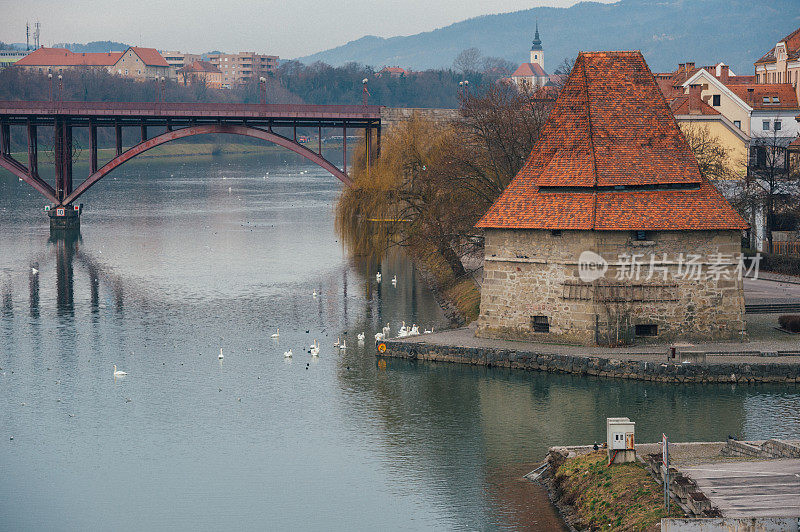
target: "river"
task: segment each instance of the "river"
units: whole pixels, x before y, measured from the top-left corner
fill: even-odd
[[[558,524],[543,492],[521,478],[552,445],[590,443],[604,438],[606,416],[628,416],[637,422],[637,441],[656,441],[664,431],[674,440],[722,440],[730,433],[743,438],[800,437],[800,392],[793,386],[677,386],[395,360],[377,365],[371,338],[388,321],[395,332],[402,321],[426,328],[444,326],[444,317],[410,261],[398,255],[377,265],[351,258],[334,231],[333,208],[341,183],[292,154],[133,160],[85,194],[81,238],[51,241],[42,197],[4,172],[0,179],[0,530],[438,529],[552,529]],[[315,338],[322,348],[318,359],[306,353]],[[332,347],[338,337],[347,342],[346,351]],[[114,364],[129,375],[114,378]],[[355,336],[363,330],[367,341],[360,346]],[[77,165],[75,176],[87,175],[85,166]]]

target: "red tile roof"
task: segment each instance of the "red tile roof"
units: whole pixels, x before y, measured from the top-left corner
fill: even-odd
[[[733,92],[746,103],[755,109],[762,110],[771,110],[798,109],[798,104],[797,95],[794,88],[791,84],[726,84],[726,87]],[[769,103],[764,102],[765,97],[769,99]]]
[[[530,77],[534,76],[539,77],[547,77],[547,74],[539,64],[535,63],[522,63],[516,70],[512,75],[512,77]]]
[[[15,65],[22,66],[113,66],[122,56],[124,52],[90,53],[76,53],[64,48],[46,48],[42,47],[32,52],[15,63]]]
[[[793,60],[800,57],[800,28],[799,28],[779,41],[785,43],[787,55],[788,56],[787,60]],[[775,52],[775,46],[773,48],[756,61],[755,64],[764,63],[771,63],[776,61]]]
[[[193,63],[189,64],[178,70],[178,72],[183,72],[187,73],[191,72],[206,73],[221,73],[220,69],[214,64],[210,62],[206,61],[194,61]]]
[[[688,115],[692,114],[709,115],[720,115],[721,113],[709,105],[704,101],[698,98],[693,98],[690,106],[690,95],[683,95],[672,99],[668,99],[668,104],[674,115]]]
[[[476,226],[484,228],[533,229],[655,230],[702,230],[745,229],[747,225],[715,188],[701,176],[697,163],[640,52],[582,52],[579,57],[524,167]]]
[[[169,67],[169,65],[161,54],[155,48],[130,47],[129,49],[133,51],[142,61],[146,66],[165,67]]]

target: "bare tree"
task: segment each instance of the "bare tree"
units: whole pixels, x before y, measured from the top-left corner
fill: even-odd
[[[691,123],[689,124],[681,124],[681,129],[699,165],[701,175],[712,181],[720,181],[732,179],[739,177],[733,166],[736,162],[731,159],[731,150],[725,147],[717,136],[713,134],[707,126]]]
[[[481,69],[481,65],[482,55],[479,49],[473,47],[464,50],[457,55],[453,62],[453,67],[455,71],[460,72],[465,75],[470,72],[479,72]]]

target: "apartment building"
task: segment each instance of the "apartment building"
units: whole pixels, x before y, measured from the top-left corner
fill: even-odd
[[[177,51],[160,51],[161,56],[163,57],[170,67],[170,78],[178,78],[178,70],[190,65],[202,59],[199,54],[194,54]]]
[[[256,79],[262,76],[272,75],[276,73],[278,64],[279,57],[275,56],[258,54],[254,52],[242,52],[235,54],[208,54],[208,61],[218,67],[222,74],[224,88],[229,88],[234,85]]]

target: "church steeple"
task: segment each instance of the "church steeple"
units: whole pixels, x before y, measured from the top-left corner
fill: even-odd
[[[539,33],[538,26],[538,22],[537,20],[534,38],[532,42],[530,57],[531,58],[530,62],[538,64],[544,69],[543,50]]]
[[[541,42],[539,34],[538,26],[538,22],[537,20],[536,26],[534,40],[533,38],[532,44],[531,51],[541,51],[542,49]]]

